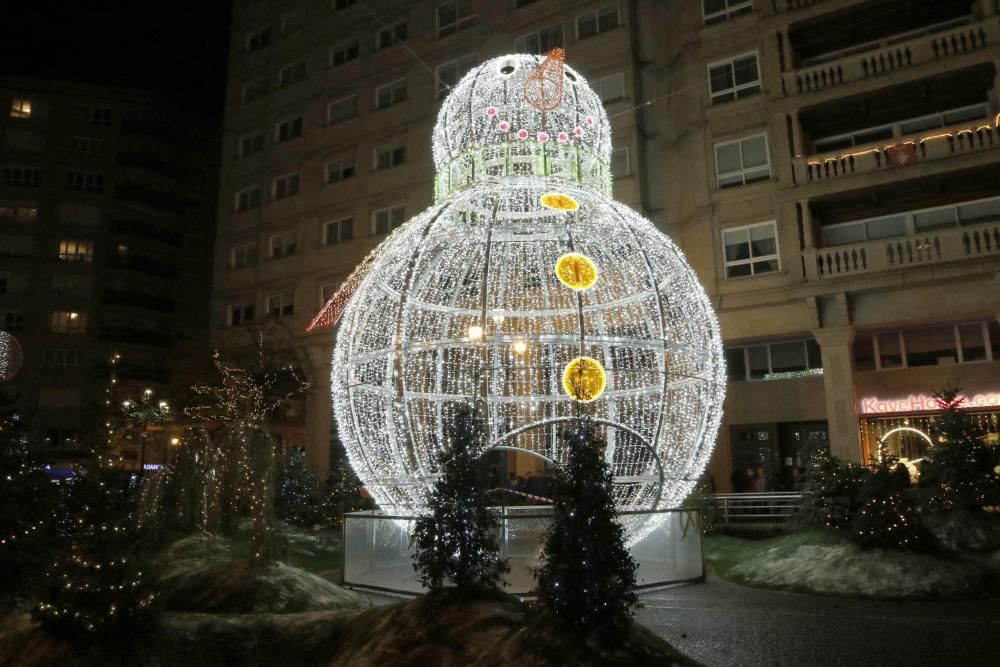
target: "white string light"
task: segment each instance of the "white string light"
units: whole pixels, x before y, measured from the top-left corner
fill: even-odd
[[[12,379],[20,369],[23,361],[23,352],[20,344],[13,335],[5,331],[0,331],[0,382]]]

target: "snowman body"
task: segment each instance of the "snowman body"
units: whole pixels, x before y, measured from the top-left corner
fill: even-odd
[[[435,454],[446,446],[445,432],[459,405],[475,399],[485,410],[488,448],[519,450],[559,465],[568,456],[562,432],[584,414],[603,431],[615,483],[615,499],[622,511],[675,507],[688,495],[708,460],[719,424],[725,377],[719,329],[707,297],[678,248],[648,221],[610,197],[610,128],[599,99],[578,74],[565,66],[559,105],[541,110],[524,101],[533,74],[544,64],[541,57],[520,55],[490,60],[468,74],[446,100],[434,132],[436,203],[387,238],[343,313],[331,367],[335,420],[352,465],[380,507],[391,513],[420,512],[435,478]],[[635,539],[651,522],[627,524]]]

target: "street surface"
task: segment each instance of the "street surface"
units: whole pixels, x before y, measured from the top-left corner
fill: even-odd
[[[747,588],[711,578],[708,582],[649,592],[640,597],[645,607],[637,611],[637,620],[670,642],[679,650],[709,667],[752,666],[830,667],[837,666],[975,667],[1000,665],[1000,600],[949,602],[899,602],[830,598]]]

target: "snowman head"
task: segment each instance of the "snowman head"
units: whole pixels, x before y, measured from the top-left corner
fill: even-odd
[[[440,201],[453,193],[477,183],[529,176],[566,178],[610,194],[611,129],[601,99],[575,70],[563,64],[561,50],[555,50],[548,56],[518,54],[494,58],[471,70],[452,90],[442,106],[433,133],[433,153],[436,170],[436,200]]]

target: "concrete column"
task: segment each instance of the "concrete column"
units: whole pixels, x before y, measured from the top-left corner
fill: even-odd
[[[794,53],[791,41],[788,26],[781,32],[782,46],[784,54],[783,67],[784,72],[795,70],[795,62]]]
[[[862,463],[862,457],[855,403],[855,395],[851,359],[851,345],[854,334],[853,327],[849,325],[816,329],[812,332],[820,346],[823,364],[826,407],[831,454],[844,460]]]
[[[996,0],[980,0],[979,3],[982,13],[983,18],[988,17],[995,15],[997,13]]]
[[[332,421],[332,412],[329,367],[321,367],[309,376],[310,386],[306,398],[305,458],[309,467],[321,480],[325,480],[330,464],[330,433]]]
[[[798,203],[801,208],[802,214],[802,228],[804,249],[809,250],[815,249],[815,231],[814,224],[808,200],[800,200]]]
[[[804,155],[805,151],[802,134],[802,129],[799,114],[799,109],[793,110],[791,115],[792,127],[792,149],[793,157],[799,157]]]

